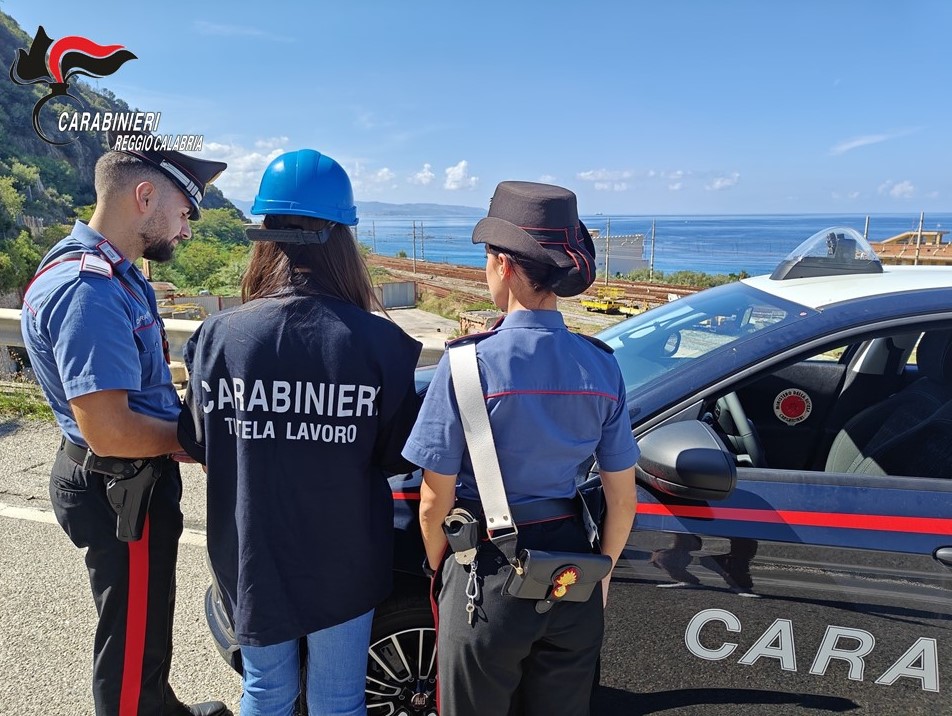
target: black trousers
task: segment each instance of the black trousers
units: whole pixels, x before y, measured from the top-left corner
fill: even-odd
[[[155,485],[142,539],[136,542],[126,543],[116,539],[116,515],[106,499],[105,480],[103,474],[85,471],[70,460],[60,448],[51,473],[50,496],[57,520],[75,545],[87,549],[85,558],[92,592],[99,617],[94,643],[93,694],[97,716],[169,716],[182,713],[182,707],[168,683],[172,652],[171,639],[175,593],[175,573],[178,543],[184,525],[180,505],[182,486],[178,465],[170,460]]]
[[[515,598],[502,592],[511,567],[497,548],[487,541],[479,546],[477,563],[480,591],[472,624],[466,613],[468,569],[459,565],[451,555],[445,560],[440,575],[442,583],[437,596],[438,681],[440,716],[504,716],[509,713],[530,716],[587,716],[589,705],[604,630],[602,592],[599,586],[585,603],[560,602],[544,614],[537,613],[534,600]],[[574,518],[529,525],[519,528],[519,548],[582,552],[591,552],[581,521]]]

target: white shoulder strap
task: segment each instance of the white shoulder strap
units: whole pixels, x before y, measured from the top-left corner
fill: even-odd
[[[459,408],[459,412],[475,475],[478,491],[485,515],[487,530],[517,529],[511,515],[506,495],[479,376],[475,343],[470,342],[449,347],[449,359],[455,394]]]

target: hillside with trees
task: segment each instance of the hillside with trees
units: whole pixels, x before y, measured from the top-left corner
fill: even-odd
[[[0,81],[0,293],[22,292],[45,252],[68,232],[76,218],[88,219],[95,197],[93,179],[95,163],[107,149],[105,132],[76,132],[74,141],[63,145],[51,145],[34,132],[32,114],[35,103],[49,92],[46,85],[18,85],[5,76]],[[178,250],[194,259],[196,264],[186,270],[184,258],[179,254],[174,265],[159,270],[184,281],[183,287],[206,287],[218,272],[237,269],[238,254],[247,253],[247,243],[241,226],[245,216],[212,185],[203,200],[204,218],[192,226],[196,239],[185,244]],[[133,109],[107,89],[96,90],[85,81],[73,79],[69,92],[84,104],[83,111],[128,111]],[[4,62],[4,76],[18,50],[30,47],[34,37],[21,28],[12,17],[0,11],[0,56]],[[79,107],[75,99],[68,98],[69,105],[54,98],[43,109],[43,114],[51,117]]]

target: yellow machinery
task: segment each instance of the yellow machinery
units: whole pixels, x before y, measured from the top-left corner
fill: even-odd
[[[596,290],[596,298],[586,297],[581,300],[581,305],[589,311],[595,311],[609,314],[614,313],[618,313],[623,306],[619,301],[624,295],[624,289],[616,287],[598,287]]]

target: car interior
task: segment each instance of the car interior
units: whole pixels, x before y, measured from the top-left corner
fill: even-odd
[[[739,466],[879,475],[901,475],[923,477],[952,477],[952,329],[931,327],[924,331],[910,330],[891,335],[878,335],[846,345],[833,347],[745,382],[733,392],[713,397],[704,406],[702,418],[712,426],[733,453]],[[792,415],[783,415],[785,396],[796,409]]]

